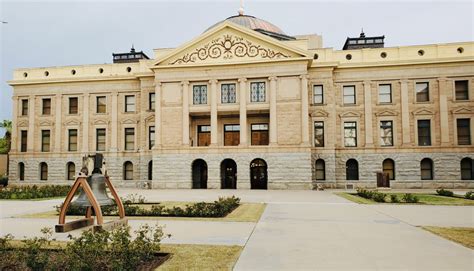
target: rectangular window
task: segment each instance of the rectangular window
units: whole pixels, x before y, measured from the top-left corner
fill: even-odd
[[[314,146],[317,147],[324,147],[324,122],[320,121],[315,121],[314,124]]]
[[[344,86],[343,89],[343,100],[344,104],[356,104],[356,97],[355,86],[351,85],[353,86]]]
[[[251,94],[251,102],[265,102],[266,97],[265,88],[265,82],[253,82],[250,84]]]
[[[462,80],[458,81],[455,81],[455,92],[456,100],[467,100],[469,99],[468,88],[468,80]]]
[[[240,125],[236,124],[232,124],[230,125],[224,125],[224,146],[238,146],[240,142]]]
[[[322,104],[324,103],[323,86],[321,85],[314,85],[313,88],[313,104]]]
[[[78,130],[76,129],[69,129],[68,132],[68,151],[77,151],[78,132]]]
[[[431,144],[431,137],[430,120],[418,120],[418,145],[421,146],[430,146]]]
[[[269,129],[268,124],[252,124],[251,127],[251,145],[268,145],[269,143]]]
[[[391,121],[381,121],[380,124],[380,137],[381,141],[380,142],[381,146],[393,146],[393,122]]]
[[[100,96],[96,97],[96,112],[99,113],[106,113],[106,96]]]
[[[149,148],[150,150],[154,147],[155,143],[155,126],[150,126],[149,129]]]
[[[344,146],[347,147],[356,147],[357,145],[357,123],[355,122],[344,122]]]
[[[28,135],[28,131],[24,130],[22,130],[21,133],[21,146],[20,151],[22,152],[26,152],[27,150],[27,143]]]
[[[155,93],[149,93],[149,110],[155,110]]]
[[[457,119],[457,129],[458,145],[470,145],[471,143],[470,124],[470,119]]]
[[[193,88],[193,104],[197,105],[198,104],[207,104],[207,85],[194,85]]]
[[[383,85],[379,85],[379,103],[392,103],[392,93],[391,84],[381,84]]]
[[[428,102],[429,100],[429,83],[427,82],[418,82],[420,83],[416,83],[416,102]]]
[[[49,152],[50,150],[50,130],[42,130],[41,133],[41,139],[42,137],[41,144],[41,151],[44,152]]]
[[[135,138],[135,129],[133,128],[125,128],[125,150],[134,150],[135,144],[134,146]]]
[[[221,87],[221,103],[236,103],[236,84],[222,84]]]
[[[21,115],[23,116],[27,116],[28,114],[28,99],[22,99],[21,102]]]
[[[133,95],[126,95],[125,98],[125,112],[135,112],[135,96]]]
[[[106,149],[106,129],[100,128],[102,129],[96,129],[96,150],[99,151],[105,151]]]
[[[199,125],[198,128],[198,146],[208,146],[210,145],[211,135],[211,129],[210,125]]]
[[[51,99],[49,98],[44,98],[46,99],[42,99],[42,114],[45,115],[50,115],[51,113]]]
[[[78,114],[78,98],[76,97],[70,97],[69,100],[69,114]]]

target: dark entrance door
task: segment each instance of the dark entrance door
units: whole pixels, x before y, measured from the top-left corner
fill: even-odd
[[[251,189],[267,189],[267,166],[266,162],[262,159],[254,159],[250,164]]]
[[[221,166],[221,188],[224,189],[236,189],[237,179],[237,166],[234,160],[230,159],[226,159],[222,161]]]
[[[207,187],[207,179],[208,175],[207,170],[207,165],[205,161],[201,159],[200,159],[193,161],[192,168],[192,188],[195,189],[206,189]]]

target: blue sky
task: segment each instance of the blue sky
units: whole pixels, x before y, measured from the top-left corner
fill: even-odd
[[[8,21],[8,24],[0,24],[1,77],[0,88],[0,119],[10,119],[12,89],[5,81],[12,79],[12,72],[15,68],[107,63],[112,62],[112,52],[127,52],[134,43],[136,50],[142,50],[152,57],[152,48],[175,47],[197,36],[211,25],[230,16],[236,15],[240,0],[224,1],[107,1],[10,1],[0,0],[0,21]],[[469,41],[474,39],[473,25],[474,21],[473,1],[266,1],[248,0],[244,2],[245,13],[270,21],[290,35],[317,33],[323,35],[323,46],[341,49],[347,36],[358,36],[362,27],[367,35],[386,35],[386,46],[394,46]]]

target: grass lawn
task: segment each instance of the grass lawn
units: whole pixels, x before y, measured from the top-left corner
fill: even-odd
[[[458,243],[471,249],[474,249],[474,228],[449,227],[446,228],[444,227],[422,226],[421,228],[447,239]]]
[[[417,193],[410,193],[417,196],[420,202],[416,203],[404,203],[402,202],[394,204],[413,204],[436,205],[452,205],[456,206],[470,205],[474,205],[474,200],[470,200],[458,197],[450,197],[440,196],[435,194]],[[336,192],[335,194],[342,197],[354,202],[362,204],[379,204],[371,199],[366,199],[361,197],[354,193],[340,192]],[[405,193],[388,193],[382,192],[387,194],[386,200],[390,203],[390,195],[396,194],[401,202],[402,198]]]
[[[262,203],[241,203],[237,208],[225,217],[219,218],[195,217],[171,217],[161,216],[157,217],[143,216],[128,216],[127,218],[130,220],[186,220],[215,221],[238,222],[258,222],[265,209],[266,204]],[[56,211],[52,210],[52,211],[43,212],[39,213],[31,214],[20,216],[23,218],[53,218],[58,216]],[[166,207],[179,206],[183,207],[187,204],[191,204],[193,202],[161,202],[160,205],[164,205]],[[82,218],[82,216],[68,216],[67,218],[71,219],[78,218]],[[142,208],[151,208],[151,205],[146,205]]]
[[[40,201],[56,199],[63,199],[66,197],[64,196],[59,196],[57,197],[50,197],[42,198],[26,199],[0,199],[0,201]]]

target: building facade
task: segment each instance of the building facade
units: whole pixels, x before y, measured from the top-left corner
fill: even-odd
[[[162,188],[255,189],[312,189],[318,184],[333,188],[376,187],[376,172],[382,171],[389,174],[391,188],[473,188],[474,126],[474,42],[464,42],[384,48],[382,42],[363,36],[366,46],[356,49],[335,50],[322,47],[322,37],[317,35],[289,36],[269,22],[243,14],[219,22],[191,41],[177,48],[154,50],[154,57],[149,58],[142,53],[114,54],[114,64],[22,69],[17,69],[9,83],[13,88],[13,130],[9,177],[11,183],[71,183],[80,168],[83,155],[102,152],[106,159],[108,173],[118,186]],[[347,41],[356,46],[356,38]]]

